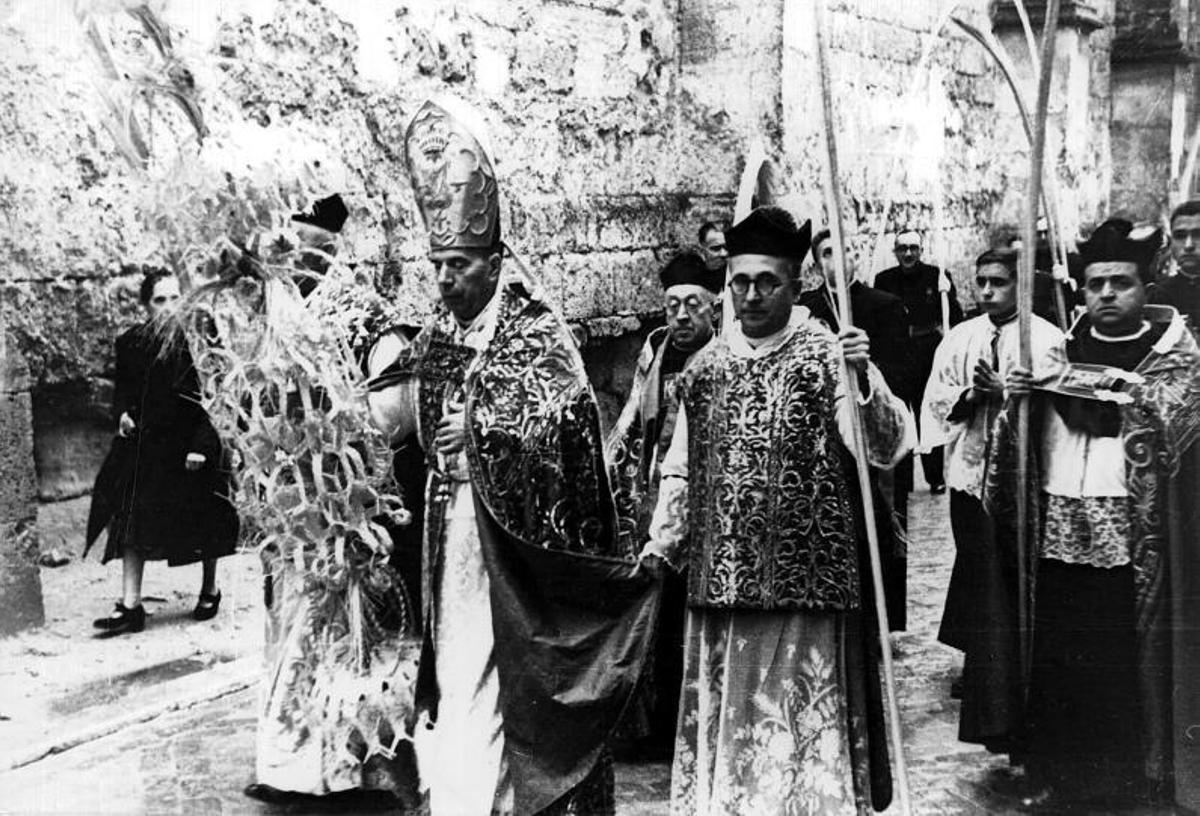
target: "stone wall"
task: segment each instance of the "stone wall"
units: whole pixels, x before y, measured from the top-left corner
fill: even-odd
[[[0,481],[0,606],[4,611],[0,618],[0,636],[43,624],[44,612],[38,563],[38,543],[36,527],[35,476],[32,464],[33,440],[29,373],[9,334],[0,330],[0,473],[5,474]]]
[[[215,137],[235,146],[234,159],[253,161],[235,148],[248,128],[282,143],[302,145],[291,172],[298,176],[320,159],[353,211],[344,235],[348,259],[377,271],[414,319],[426,312],[431,285],[420,226],[401,161],[404,126],[423,99],[443,91],[458,94],[479,107],[489,122],[502,184],[505,234],[532,265],[568,318],[584,325],[595,340],[641,330],[641,318],[657,311],[656,270],[667,252],[693,237],[700,220],[722,212],[710,203],[718,183],[680,168],[688,163],[734,166],[734,156],[718,136],[694,152],[680,138],[687,117],[679,101],[675,17],[667,0],[606,0],[595,2],[372,3],[247,0],[212,6],[168,2],[162,18],[176,28],[176,51],[196,80],[201,108]],[[0,207],[10,227],[0,239],[0,315],[12,327],[33,371],[44,496],[68,495],[87,483],[76,460],[87,460],[108,420],[90,395],[103,392],[95,380],[111,375],[113,336],[136,319],[135,277],[120,272],[127,261],[163,262],[170,254],[141,215],[147,192],[187,140],[162,130],[149,172],[136,172],[116,154],[100,96],[88,80],[94,66],[65,3],[15,3],[0,38],[0,95],[5,96],[0,121]],[[131,17],[97,14],[117,56],[137,62],[153,50]]]
[[[1198,121],[1195,89],[1200,78],[1195,64],[1197,8],[1181,0],[1117,0],[1114,23],[1114,51],[1112,89],[1113,107],[1112,126],[1114,161],[1111,210],[1136,220],[1164,219],[1175,204],[1196,192],[1196,183],[1181,185],[1179,177]]]
[[[1114,26],[1117,33],[1117,44],[1123,53],[1142,59],[1152,59],[1167,55],[1178,55],[1181,43],[1181,31],[1178,19],[1179,0],[1117,0],[1114,18]]]
[[[657,315],[656,267],[707,218],[729,218],[744,157],[753,141],[762,141],[782,165],[785,202],[799,214],[823,223],[813,43],[807,3],[773,0],[466,0],[454,4],[397,0],[227,0],[218,4],[164,2],[162,18],[175,29],[175,53],[195,78],[197,101],[213,134],[204,150],[230,159],[230,172],[251,178],[256,171],[253,143],[274,143],[274,171],[299,178],[323,161],[318,180],[343,192],[351,207],[344,254],[375,273],[415,318],[426,311],[430,286],[421,230],[401,162],[403,127],[428,95],[450,91],[479,106],[491,127],[504,199],[504,228],[569,318],[587,328],[586,358],[610,418],[622,399],[638,343]],[[118,156],[104,103],[91,80],[95,66],[65,0],[8,0],[0,10],[0,212],[10,228],[0,233],[0,318],[11,326],[31,366],[42,492],[47,498],[78,492],[108,428],[103,403],[114,335],[135,319],[134,277],[121,273],[123,264],[172,258],[159,230],[145,225],[148,194],[181,156],[195,151],[185,128],[156,109],[150,169],[137,172]],[[912,94],[917,58],[933,36],[935,1],[838,0],[830,4],[838,123],[852,256],[862,278],[892,263],[890,243],[900,228],[925,229],[931,254],[949,264],[969,306],[969,262],[999,225],[1017,220],[1024,182],[1026,149],[1007,90],[981,50],[948,26],[933,49],[933,81]],[[1051,154],[1064,180],[1070,223],[1093,220],[1107,203],[1108,33],[1077,37],[1056,90],[1057,141]],[[140,64],[155,54],[131,17],[108,11],[97,15],[117,57]],[[990,25],[988,0],[968,0],[958,10],[984,29]]]
[[[1176,69],[1174,65],[1154,62],[1138,62],[1114,66],[1112,134],[1115,161],[1112,194],[1113,213],[1122,215],[1135,222],[1155,220],[1167,211],[1172,162],[1178,158],[1172,149]]]

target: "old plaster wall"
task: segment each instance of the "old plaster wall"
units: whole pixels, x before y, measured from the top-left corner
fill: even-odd
[[[1130,62],[1113,67],[1113,149],[1115,158],[1112,197],[1112,211],[1133,221],[1154,220],[1168,208],[1168,189],[1171,178],[1174,93],[1176,70],[1174,65],[1157,62]]]
[[[400,159],[403,127],[428,95],[450,90],[479,106],[491,126],[504,198],[504,228],[569,317],[589,330],[585,358],[610,418],[624,396],[640,338],[657,317],[656,267],[706,219],[730,217],[744,154],[756,139],[782,160],[785,204],[823,223],[813,46],[806,2],[742,0],[468,0],[452,4],[407,0],[223,0],[214,4],[160,2],[211,129],[235,145],[249,132],[296,148],[296,166],[322,158],[352,207],[343,252],[372,271],[415,318],[427,308],[429,283],[419,223]],[[145,188],[189,143],[167,129],[153,133],[163,157],[147,174],[135,172],[116,154],[91,77],[95,73],[65,0],[8,0],[0,9],[0,211],[8,228],[0,234],[0,317],[11,327],[31,365],[41,493],[48,499],[85,490],[109,433],[106,402],[113,336],[136,318],[135,277],[121,273],[122,263],[162,258],[161,237],[138,216]],[[1016,220],[1024,178],[1024,143],[1006,90],[980,50],[948,28],[933,48],[934,80],[911,93],[917,58],[933,36],[935,2],[838,1],[830,23],[852,259],[864,279],[891,263],[890,243],[899,228],[926,229],[931,254],[947,260],[969,302],[968,263],[999,225]],[[1077,38],[1065,54],[1055,106],[1058,138],[1051,153],[1066,181],[1071,219],[1092,219],[1107,199],[1108,40],[1104,31]],[[111,28],[118,53],[149,50],[129,21]],[[964,0],[959,11],[988,28],[987,0]]]
[[[1114,167],[1112,210],[1138,221],[1167,217],[1171,207],[1196,190],[1194,181],[1180,190],[1179,177],[1197,120],[1195,89],[1200,76],[1195,63],[1198,9],[1183,0],[1117,0],[1114,19],[1113,102],[1112,124]]]
[[[247,0],[212,4],[166,3],[161,16],[176,29],[178,51],[197,80],[201,107],[216,133],[253,127],[310,145],[307,161],[323,148],[339,167],[353,215],[344,236],[349,259],[378,271],[415,318],[427,308],[429,287],[420,227],[401,161],[403,129],[418,105],[432,94],[450,91],[478,105],[490,123],[504,199],[504,227],[565,313],[599,338],[635,331],[658,300],[653,275],[664,253],[695,230],[690,221],[701,212],[679,167],[681,117],[676,86],[676,32],[673,4],[662,0],[604,0],[584,3],[483,0],[461,3]],[[0,186],[0,209],[9,226],[0,237],[0,311],[28,357],[34,382],[43,496],[66,496],[87,486],[107,430],[105,377],[111,374],[113,336],[136,319],[135,276],[121,274],[122,263],[161,257],[156,236],[139,220],[136,204],[152,177],[135,172],[116,155],[90,75],[95,72],[65,2],[56,10],[21,2],[11,4],[0,50]],[[133,26],[114,24],[114,50],[149,51]],[[692,146],[693,154],[711,152],[700,164],[732,162],[719,142]]]
[[[964,307],[973,305],[972,261],[992,240],[1014,231],[1021,215],[1029,170],[1029,148],[1012,94],[989,56],[945,17],[950,11],[982,30],[994,29],[1016,64],[1019,82],[1028,86],[1032,105],[1032,78],[1024,38],[1005,28],[994,3],[921,4],[844,0],[833,4],[829,32],[834,99],[850,263],[860,278],[870,281],[879,270],[895,264],[891,249],[897,231],[914,228],[925,235],[926,259],[951,269]],[[1107,207],[1109,185],[1109,58],[1111,35],[1107,30],[1082,29],[1064,23],[1058,38],[1046,157],[1058,180],[1065,226],[1072,235],[1081,223],[1092,223]],[[796,208],[823,220],[820,99],[815,81],[793,80],[816,75],[816,49],[811,12],[804,4],[790,4],[783,20],[782,145]],[[916,65],[928,50],[929,72],[917,72]]]
[[[31,425],[31,409],[29,372],[10,335],[0,330],[0,472],[5,475],[0,481],[0,605],[5,611],[0,617],[0,635],[7,635],[25,628],[41,625],[45,617],[37,562],[38,544],[36,525],[36,480],[32,464],[33,432]]]

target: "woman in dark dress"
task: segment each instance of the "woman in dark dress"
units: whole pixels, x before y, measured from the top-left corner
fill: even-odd
[[[165,270],[148,271],[141,284],[140,297],[149,319],[119,336],[116,342],[116,375],[113,413],[118,425],[116,438],[95,483],[86,537],[89,549],[104,528],[109,532],[103,562],[119,557],[123,562],[123,595],[112,614],[93,623],[106,637],[143,630],[146,616],[141,601],[141,585],[146,560],[166,560],[170,566],[202,562],[202,583],[193,618],[204,621],[216,615],[222,597],[216,587],[216,559],[235,551],[238,531],[238,517],[229,499],[229,478],[220,440],[199,401],[199,382],[182,334],[165,331],[160,320],[174,309],[180,293],[178,280]]]

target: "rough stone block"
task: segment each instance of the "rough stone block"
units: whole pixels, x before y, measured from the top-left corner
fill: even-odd
[[[1111,115],[1114,121],[1136,125],[1166,124],[1169,128],[1172,114],[1172,100],[1174,92],[1174,67],[1169,65],[1132,65],[1121,67],[1113,73],[1111,87]]]
[[[111,382],[93,380],[49,385],[35,390],[33,397],[34,460],[38,479],[38,498],[43,501],[55,501],[82,495],[90,491],[96,474],[110,447],[114,426],[111,416]]]
[[[0,635],[11,634],[28,627],[41,625],[44,620],[40,579],[37,563],[38,545],[36,530],[36,484],[32,460],[33,438],[28,373],[10,336],[0,334],[0,472],[4,475],[0,482],[0,607],[5,611],[0,617]]]

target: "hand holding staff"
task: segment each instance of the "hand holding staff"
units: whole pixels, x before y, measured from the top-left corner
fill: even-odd
[[[901,814],[911,814],[910,798],[892,661],[882,570],[863,426],[858,410],[859,389],[857,371],[846,362],[844,374],[853,427],[853,445],[870,557],[875,607],[878,624],[890,734],[895,765],[895,777]],[[827,36],[825,32],[825,1],[819,0],[814,3],[818,66],[826,147],[825,176],[826,207],[829,221],[840,311],[839,322],[844,327],[853,326],[846,270],[846,264],[841,217],[841,199],[838,178],[837,150],[832,109],[832,94]]]

